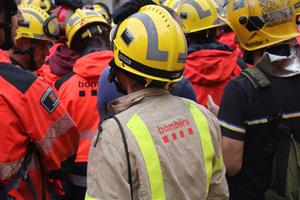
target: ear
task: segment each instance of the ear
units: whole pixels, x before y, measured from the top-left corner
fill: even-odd
[[[25,49],[29,48],[30,44],[30,43],[29,39],[25,38],[21,38],[16,41],[16,46],[20,48],[27,48]]]
[[[22,43],[23,43],[22,39],[18,39],[17,41],[16,39],[16,46],[18,47],[22,47],[23,46]]]

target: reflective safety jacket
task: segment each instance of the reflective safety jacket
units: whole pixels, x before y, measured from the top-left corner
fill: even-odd
[[[185,67],[184,75],[188,78],[192,85],[196,93],[197,101],[199,104],[206,106],[207,102],[207,95],[211,95],[215,103],[219,106],[224,88],[229,81],[239,75],[241,71],[241,66],[238,65],[239,58],[238,54],[232,51],[231,49],[224,45],[216,43],[211,43],[213,44],[195,46],[193,52],[188,54],[186,62]],[[192,50],[191,46],[189,49]]]
[[[91,140],[96,133],[99,121],[99,117],[97,107],[97,98],[98,80],[104,68],[108,66],[109,61],[113,58],[113,51],[104,50],[91,53],[78,59],[75,63],[73,68],[74,73],[61,77],[55,84],[55,88],[57,89],[59,96],[62,102],[78,126],[80,133],[80,141],[79,148],[77,153],[76,162],[87,162],[88,158],[88,154],[90,146]]]
[[[35,76],[31,73],[23,70],[13,65],[5,63],[0,63],[0,139],[1,143],[0,148],[0,186],[6,186],[12,182],[19,170],[29,150],[29,144],[33,143],[36,150],[32,155],[26,166],[29,172],[19,179],[11,190],[9,190],[9,194],[13,199],[20,200],[34,200],[32,189],[35,191],[38,200],[42,199],[42,190],[43,184],[46,194],[46,199],[50,200],[48,185],[45,178],[42,182],[42,177],[46,178],[48,174],[51,179],[62,167],[62,162],[66,160],[71,156],[75,155],[78,147],[78,143],[79,133],[73,121],[51,88],[40,79]],[[28,184],[29,179],[33,185]]]
[[[10,58],[6,52],[6,51],[0,49],[0,63],[11,63],[11,62]]]
[[[220,129],[217,119],[208,110],[192,101],[170,95],[166,89],[148,88],[119,98],[110,104],[120,122],[126,138],[130,160],[133,194],[133,199],[196,199],[200,200],[209,199],[228,199],[228,191],[221,151],[221,140]],[[90,197],[98,199],[130,199],[131,195],[128,177],[127,159],[120,129],[114,119],[108,119],[102,124],[103,131],[94,140],[90,150],[88,168],[87,192]]]

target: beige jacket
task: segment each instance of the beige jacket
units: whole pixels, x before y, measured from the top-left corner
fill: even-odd
[[[116,116],[121,122],[127,138],[132,171],[133,189],[133,199],[152,199],[150,186],[144,159],[140,150],[137,142],[127,126],[129,120],[136,112],[141,117],[151,134],[158,154],[162,171],[166,199],[176,200],[195,199],[199,200],[205,199],[206,173],[204,165],[202,148],[197,127],[187,106],[181,98],[170,95],[167,90],[159,89],[145,89],[117,99],[109,106],[118,113]],[[102,124],[103,130],[95,147],[95,137],[90,150],[88,165],[88,178],[87,183],[89,196],[99,199],[130,199],[130,187],[128,183],[128,173],[127,164],[123,141],[119,127],[114,119],[108,119]],[[212,176],[209,186],[209,190],[207,199],[215,199],[217,200],[228,199],[228,189],[225,177],[225,170],[224,165],[222,169],[215,172]],[[220,128],[217,120],[212,113],[203,107],[197,104],[197,106],[206,117],[209,125],[215,153],[214,160],[221,156],[221,141]],[[188,128],[194,130],[194,134],[189,134]],[[174,132],[177,136],[173,136]]]

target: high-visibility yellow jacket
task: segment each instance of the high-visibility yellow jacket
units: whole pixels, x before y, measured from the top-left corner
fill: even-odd
[[[225,177],[225,170],[221,153],[221,140],[220,129],[217,119],[205,108],[191,101],[170,95],[168,91],[161,89],[148,88],[119,98],[110,104],[111,109],[115,110],[121,123],[127,138],[131,167],[133,187],[133,199],[213,199],[228,199],[228,189]],[[90,151],[88,165],[88,196],[98,199],[131,199],[131,194],[128,179],[128,167],[121,132],[114,119],[108,119],[103,124],[103,130],[96,145],[96,138],[94,139]]]

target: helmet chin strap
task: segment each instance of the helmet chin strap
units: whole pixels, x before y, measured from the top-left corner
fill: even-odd
[[[109,73],[109,82],[114,83],[114,85],[115,85],[118,92],[123,94],[126,95],[128,94],[127,91],[126,91],[123,89],[118,81],[116,81],[116,77],[118,69],[117,67],[114,67],[112,65]]]

